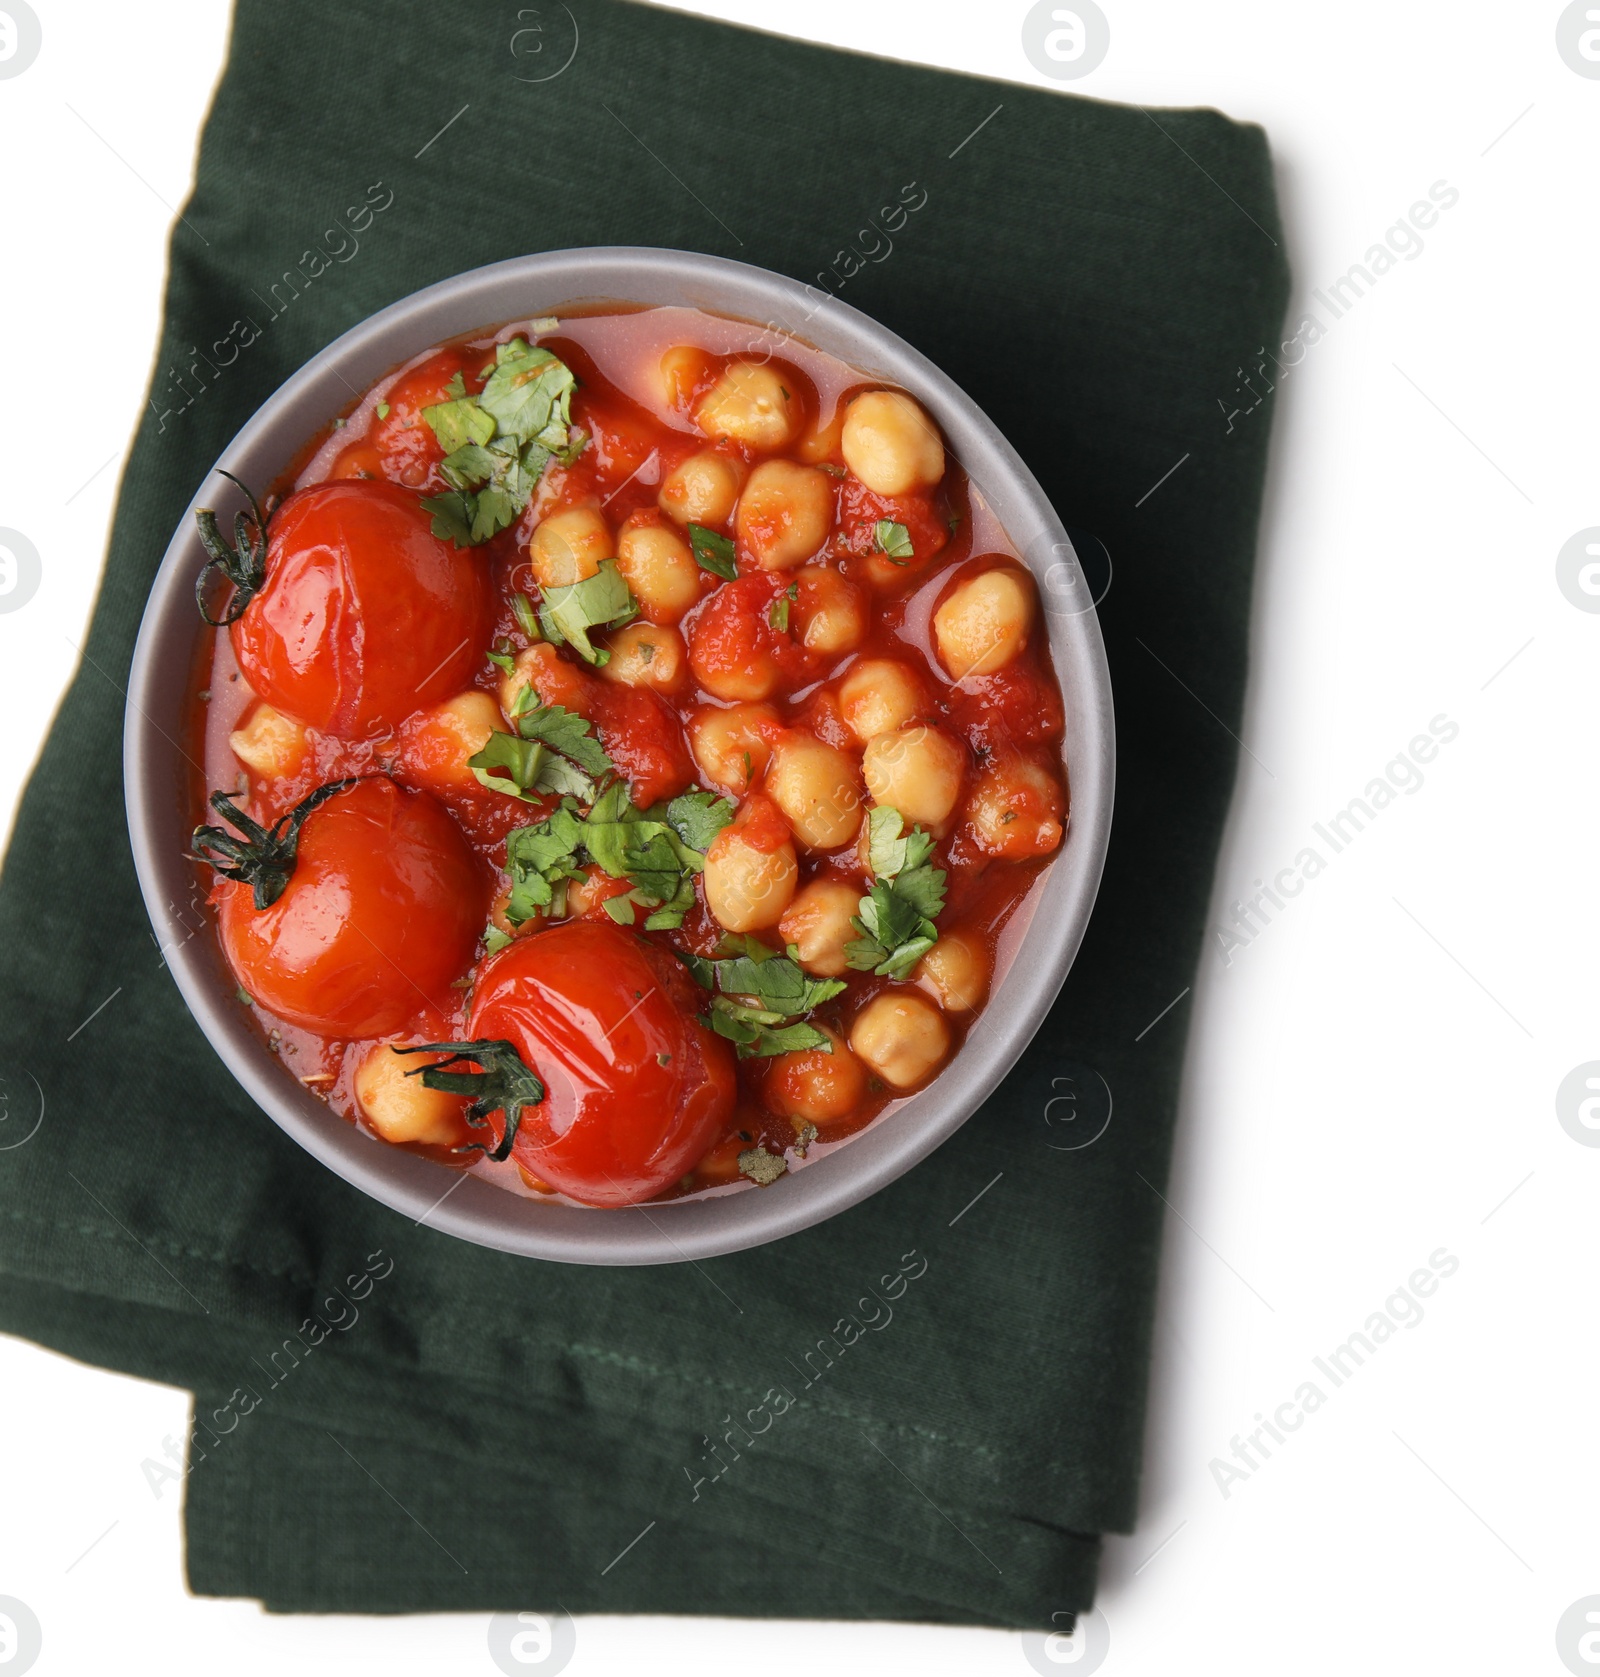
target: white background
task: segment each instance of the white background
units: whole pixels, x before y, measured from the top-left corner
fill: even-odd
[[[1556,1620],[1599,1586],[1593,1207],[1600,1157],[1557,1124],[1557,1084],[1600,1051],[1595,982],[1596,659],[1600,620],[1567,602],[1554,579],[1561,544],[1600,519],[1597,475],[1594,166],[1600,88],[1562,63],[1550,0],[1287,7],[1278,0],[1108,0],[1110,54],[1075,90],[1143,104],[1207,104],[1266,125],[1275,149],[1298,304],[1341,274],[1441,178],[1461,199],[1284,382],[1263,537],[1244,766],[1219,876],[1216,912],[1280,869],[1440,712],[1459,723],[1460,738],[1230,966],[1210,954],[1198,980],[1167,1244],[1142,1516],[1134,1537],[1109,1540],[1101,1604],[1111,1637],[1106,1672],[1558,1672]],[[30,70],[0,84],[4,256],[0,258],[0,524],[27,532],[43,554],[44,586],[26,609],[0,618],[0,816],[6,820],[75,661],[157,335],[167,225],[189,188],[198,128],[225,50],[226,5],[37,0],[45,45]],[[489,1672],[483,1614],[413,1620],[269,1618],[251,1604],[190,1600],[181,1583],[179,1497],[152,1498],[138,1464],[185,1427],[186,1397],[0,1339],[6,1451],[0,1466],[0,1593],[27,1601],[45,1625],[40,1671]],[[624,1619],[580,1620],[573,1671],[1027,1673],[1021,1638],[995,1631]],[[723,1],[700,10],[828,42],[1043,85],[1019,45],[1024,4]],[[1460,1268],[1258,1471],[1220,1491],[1209,1463],[1280,1404],[1440,1246]],[[92,389],[60,402],[64,346],[78,329],[92,333]],[[1154,664],[1118,679],[1169,683]]]

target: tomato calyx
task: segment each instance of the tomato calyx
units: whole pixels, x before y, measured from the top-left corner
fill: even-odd
[[[200,615],[208,626],[224,628],[237,620],[266,582],[268,516],[250,489],[230,473],[218,467],[218,474],[236,485],[245,494],[250,506],[250,514],[240,511],[235,517],[233,546],[229,545],[220,531],[214,510],[200,507],[195,514],[200,539],[209,560],[196,579],[195,596]],[[207,603],[208,580],[213,572],[218,570],[234,589],[226,610],[221,617],[212,615]]]
[[[471,1041],[432,1043],[391,1050],[398,1055],[428,1052],[446,1053],[449,1057],[405,1074],[420,1077],[425,1088],[471,1099],[464,1115],[468,1124],[476,1128],[487,1127],[490,1114],[499,1109],[504,1114],[504,1133],[495,1146],[473,1140],[453,1150],[457,1152],[482,1152],[491,1162],[500,1162],[510,1156],[525,1107],[538,1105],[546,1098],[544,1085],[509,1042],[502,1039],[476,1039]],[[452,1072],[448,1068],[460,1062],[480,1066],[479,1072]]]
[[[205,825],[197,826],[190,840],[195,859],[205,862],[225,878],[252,886],[255,908],[259,911],[270,907],[284,893],[294,873],[301,827],[313,811],[338,793],[356,785],[361,776],[332,781],[313,791],[266,830],[223,792],[215,792],[208,801],[243,837],[228,833],[224,828]]]

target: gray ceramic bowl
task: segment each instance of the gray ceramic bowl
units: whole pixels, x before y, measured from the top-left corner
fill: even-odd
[[[994,1089],[1035,1033],[1072,964],[1096,895],[1110,829],[1115,736],[1108,671],[1093,603],[1064,528],[1017,453],[963,392],[915,349],[856,310],[783,276],[720,258],[663,249],[613,247],[561,251],[494,264],[429,287],[369,318],[306,363],[250,420],[218,461],[247,484],[278,478],[306,439],[383,374],[436,341],[600,299],[689,306],[785,330],[866,373],[915,393],[941,426],[953,450],[1039,580],[1053,656],[1064,689],[1072,812],[1067,842],[1049,870],[1022,945],[961,1052],[932,1085],[842,1145],[767,1188],[616,1211],[528,1200],[368,1138],[295,1082],[252,1030],[214,936],[194,934],[175,906],[190,900],[195,865],[184,858],[194,818],[182,755],[175,745],[197,632],[193,583],[206,558],[195,535],[195,506],[235,507],[232,487],[209,475],[172,538],[146,607],[132,667],[125,724],[125,780],[132,849],[148,910],[179,988],[207,1038],[246,1090],[283,1129],[338,1175],[406,1216],[476,1243],[549,1260],[614,1265],[675,1262],[740,1250],[795,1232],[866,1199],[921,1160],[956,1130]]]

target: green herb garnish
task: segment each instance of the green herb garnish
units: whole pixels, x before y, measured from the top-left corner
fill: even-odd
[[[909,532],[906,526],[895,521],[879,520],[874,528],[874,544],[877,550],[896,564],[904,565],[915,555]]]
[[[720,831],[732,821],[736,812],[729,800],[713,792],[697,791],[679,795],[667,804],[664,817],[682,842],[693,851],[703,854]]]
[[[513,612],[519,627],[530,640],[536,642],[542,640],[543,636],[538,621],[534,604],[528,595],[519,592],[513,595],[512,602]]]
[[[259,911],[270,907],[284,892],[294,872],[300,830],[309,815],[334,795],[356,784],[359,777],[349,777],[329,783],[314,791],[266,830],[219,790],[210,797],[209,804],[233,826],[243,838],[206,824],[196,827],[190,840],[194,854],[225,877],[252,886],[254,906]]]
[[[558,705],[545,705],[539,702],[530,685],[519,689],[509,716],[523,739],[539,741],[572,760],[594,777],[614,772],[614,765],[602,747],[591,735],[591,723],[585,718]]]
[[[737,1058],[765,1057],[791,1051],[814,1050],[832,1051],[832,1040],[816,1026],[797,1020],[846,988],[843,980],[811,979],[790,956],[776,954],[747,939],[746,953],[718,961],[680,953],[680,958],[703,988],[717,991],[703,1020],[718,1034],[736,1043]]]
[[[846,945],[846,961],[852,969],[903,980],[939,937],[935,921],[944,906],[947,875],[928,864],[934,840],[919,827],[902,836],[904,823],[898,811],[880,806],[869,816],[869,855],[874,878],[851,923],[861,935]]]
[[[504,1135],[492,1149],[484,1142],[470,1142],[455,1151],[482,1151],[491,1161],[502,1161],[510,1155],[524,1109],[541,1103],[546,1095],[542,1082],[524,1063],[511,1043],[501,1040],[483,1039],[463,1042],[430,1043],[392,1050],[395,1054],[446,1053],[449,1058],[405,1075],[420,1076],[424,1087],[471,1099],[464,1116],[473,1127],[486,1127],[490,1113],[499,1110],[505,1115]],[[481,1073],[453,1072],[447,1069],[458,1062],[482,1066]]]
[[[499,345],[482,393],[469,396],[459,372],[446,387],[447,400],[421,410],[445,455],[439,469],[451,489],[421,502],[433,515],[433,533],[462,547],[481,544],[514,522],[526,506],[545,467],[552,458],[570,465],[588,439],[570,424],[570,400],[576,381],[570,370],[551,353],[519,337]]]
[[[541,795],[554,793],[589,800],[596,796],[596,778],[615,771],[611,760],[591,734],[588,720],[559,706],[540,705],[530,684],[518,690],[510,715],[517,733],[493,732],[483,748],[468,759],[468,766],[482,785],[530,801]]]
[[[601,560],[596,574],[572,584],[544,590],[540,622],[547,639],[571,645],[586,662],[599,667],[609,661],[609,651],[594,647],[587,636],[591,629],[619,627],[638,616],[639,607],[613,559]]]
[[[563,914],[567,882],[584,878],[583,865],[590,862],[613,878],[630,882],[628,896],[609,899],[603,906],[612,917],[631,925],[634,917],[628,904],[646,909],[645,930],[675,929],[694,902],[693,877],[704,868],[704,849],[735,813],[727,801],[708,793],[688,793],[646,813],[631,805],[624,782],[616,779],[596,798],[586,814],[570,796],[542,823],[514,830],[507,838],[507,867],[513,883],[505,914],[516,925],[539,913]]]
[[[731,539],[692,522],[688,527],[693,556],[702,569],[728,580],[735,580],[738,575],[734,544]]]
[[[790,584],[772,603],[768,613],[768,623],[778,633],[786,633],[789,627],[790,603],[798,598],[798,582]]]

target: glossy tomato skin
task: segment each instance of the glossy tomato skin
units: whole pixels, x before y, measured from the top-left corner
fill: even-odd
[[[432,535],[431,517],[415,495],[385,481],[333,480],[292,493],[270,519],[266,585],[230,629],[235,655],[253,691],[281,710],[320,731],[354,738],[385,731],[419,708],[447,699],[467,683],[493,630],[491,580],[480,556]]]
[[[238,982],[264,1011],[327,1036],[361,1039],[396,1031],[468,970],[484,921],[488,891],[465,839],[448,813],[427,793],[404,790],[382,775],[360,780],[310,813],[301,829],[293,878],[276,902],[258,912],[249,886],[231,881],[219,883],[215,900],[223,946]]]
[[[649,1200],[681,1179],[716,1141],[733,1110],[736,1082],[732,1049],[692,1017],[704,1006],[704,997],[671,954],[614,924],[573,920],[518,939],[481,969],[469,1024],[472,1039],[508,1040],[545,1085],[545,1100],[523,1113],[512,1156],[529,1172],[577,1201],[596,1206],[625,1206]],[[494,1113],[489,1123],[503,1135],[503,1115]]]

